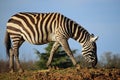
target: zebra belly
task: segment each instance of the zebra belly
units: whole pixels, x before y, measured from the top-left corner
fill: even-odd
[[[33,36],[29,37],[25,37],[28,35],[24,36],[26,35],[22,35],[24,40],[32,44],[36,45],[40,45],[48,43],[54,41],[56,41],[55,36],[55,34],[51,33],[52,34],[47,34],[47,37],[43,37],[45,36],[41,37],[42,36],[35,37],[36,36],[32,37]]]

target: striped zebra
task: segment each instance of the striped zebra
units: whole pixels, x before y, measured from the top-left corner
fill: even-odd
[[[76,61],[75,58],[74,58],[68,43],[68,39],[71,38],[72,38],[79,42],[82,46],[82,53],[86,60],[87,61],[92,64],[93,68],[97,63],[97,49],[95,41],[96,41],[98,37],[94,37],[94,35],[89,34],[89,32],[80,25],[78,24],[74,21],[70,19],[59,13],[35,13],[21,12],[14,15],[8,20],[7,25],[6,33],[5,37],[5,41],[6,51],[9,57],[9,67],[11,72],[15,71],[14,70],[14,56],[16,62],[17,68],[21,73],[23,70],[20,64],[19,57],[19,49],[23,42],[26,41],[30,43],[35,45],[39,45],[47,43],[54,41],[55,42],[52,48],[50,53],[50,57],[48,59],[47,66],[49,66],[52,60],[53,56],[53,55],[60,45],[62,46],[65,51],[72,61],[74,65],[76,65]]]

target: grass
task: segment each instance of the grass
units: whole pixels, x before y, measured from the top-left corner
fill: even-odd
[[[97,80],[119,80],[120,78],[120,69],[88,69],[86,68],[77,70],[74,68],[67,68],[65,69],[59,69],[55,70],[55,69],[49,71],[47,70],[40,70],[30,71],[26,71],[22,73],[14,72],[15,73],[10,73],[4,72],[6,73],[0,73],[0,80],[94,80],[92,79]]]

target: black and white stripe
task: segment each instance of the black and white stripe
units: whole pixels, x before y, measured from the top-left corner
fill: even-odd
[[[12,49],[16,49],[18,50],[21,45],[24,41],[27,41],[32,44],[38,45],[47,43],[53,41],[55,41],[61,44],[63,43],[58,40],[64,39],[67,40],[70,38],[72,38],[76,40],[81,43],[82,47],[82,53],[86,58],[89,62],[95,62],[97,56],[96,55],[96,49],[97,51],[95,40],[98,38],[89,34],[89,32],[74,21],[70,19],[59,13],[30,13],[24,12],[26,13],[19,13],[12,16],[9,20],[7,24],[6,38],[5,41],[7,49],[7,50],[11,48]],[[8,48],[7,45],[8,45],[7,36],[9,36],[11,38],[12,42],[12,47]]]

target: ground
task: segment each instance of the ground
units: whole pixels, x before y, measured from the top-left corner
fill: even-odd
[[[10,73],[4,72],[6,73],[0,73],[0,80],[120,80],[120,69],[89,69],[85,68],[81,69],[69,68],[65,68],[67,69],[53,69],[49,71],[50,70],[44,70],[30,71],[26,71],[22,73],[14,72],[15,73]]]

